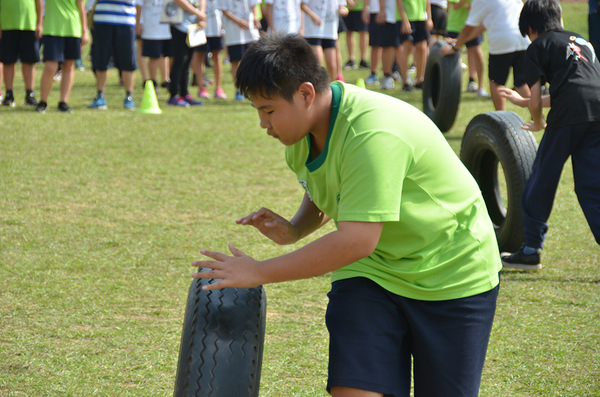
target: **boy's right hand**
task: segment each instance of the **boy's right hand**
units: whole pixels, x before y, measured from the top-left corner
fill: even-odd
[[[248,215],[236,221],[237,224],[254,226],[256,228],[264,235],[276,243],[281,245],[292,244],[299,240],[299,230],[287,220],[279,215],[264,207],[259,210]]]

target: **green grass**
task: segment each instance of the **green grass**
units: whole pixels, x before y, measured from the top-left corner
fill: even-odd
[[[57,114],[58,83],[50,96],[50,110],[45,117],[21,106],[24,91],[17,76],[17,109],[0,108],[0,359],[0,396],[163,396],[172,395],[184,307],[192,269],[188,264],[199,257],[200,248],[225,250],[228,241],[260,260],[295,248],[274,246],[253,230],[236,225],[234,220],[264,205],[286,216],[292,216],[303,193],[283,160],[283,147],[260,130],[255,112],[247,103],[208,101],[203,108],[175,109],[165,107],[166,93],[159,95],[163,115],[143,115],[122,110],[123,91],[112,72],[108,91],[109,111],[101,112],[84,109],[95,94],[93,75],[78,71],[70,102],[75,111],[73,115]],[[481,396],[600,396],[600,274],[598,250],[573,193],[572,170],[567,163],[557,195],[543,258],[545,269],[534,273],[505,271],[481,389]],[[324,319],[329,279],[325,277],[267,286],[268,314],[261,396],[324,396],[327,362],[327,335]],[[466,125],[476,114],[493,110],[491,103],[464,93],[457,122],[445,136],[457,153]],[[587,8],[585,3],[563,3],[566,28],[585,33],[587,27],[581,24]],[[398,88],[391,93],[420,107],[420,94],[401,94]],[[367,75],[362,70],[346,73],[348,82]],[[225,89],[232,96],[231,78],[228,74]],[[139,105],[142,90],[138,87],[134,96]],[[511,107],[526,119],[528,112]]]

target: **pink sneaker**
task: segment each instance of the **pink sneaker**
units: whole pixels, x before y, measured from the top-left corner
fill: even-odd
[[[223,87],[217,87],[215,90],[215,98],[224,99],[228,98],[227,97],[222,88]]]
[[[201,87],[198,92],[198,97],[206,99],[206,98],[210,98],[210,94],[209,93],[205,87]]]
[[[342,74],[338,74],[336,78],[338,80],[342,82],[345,82],[344,78]]]

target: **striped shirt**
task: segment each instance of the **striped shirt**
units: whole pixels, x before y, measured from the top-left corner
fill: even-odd
[[[136,27],[136,13],[135,0],[98,0],[96,6],[93,20],[95,24],[99,24],[122,25]]]

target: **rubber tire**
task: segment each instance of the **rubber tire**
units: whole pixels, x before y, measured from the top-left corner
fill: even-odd
[[[215,397],[258,397],[264,344],[266,313],[266,295],[262,286],[250,289],[225,288],[220,290],[204,291],[201,287],[208,284],[213,280],[194,279],[189,289],[182,334],[174,392],[174,397],[208,396]]]
[[[523,220],[520,202],[524,187],[530,175],[537,150],[538,145],[532,133],[520,127],[525,123],[520,116],[510,111],[497,111],[480,114],[472,119],[467,128],[462,140],[460,158],[473,175],[479,186],[495,229],[500,251],[516,252],[524,242],[523,229]],[[502,166],[507,188],[507,204],[505,208],[502,200],[498,180],[498,162]]]
[[[461,98],[462,77],[461,58],[460,52],[443,57],[441,53],[442,46],[448,46],[445,42],[437,41],[431,48],[429,55],[427,60],[423,85],[423,111],[438,127],[443,132],[449,131],[456,119]]]

